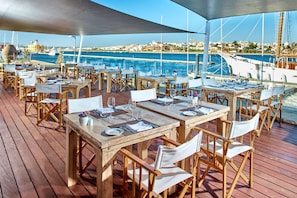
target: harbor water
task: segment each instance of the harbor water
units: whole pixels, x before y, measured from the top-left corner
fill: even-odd
[[[81,63],[87,63],[98,62],[110,66],[127,69],[132,66],[135,70],[146,72],[151,71],[155,74],[166,73],[172,74],[175,70],[179,76],[185,76],[191,71],[199,73],[202,71],[203,54],[185,53],[158,53],[128,52],[82,52],[80,60]],[[230,70],[224,59],[221,60],[221,56],[218,54],[211,54],[208,58],[207,72],[218,75],[229,76],[230,74]],[[31,59],[55,64],[59,55],[51,56],[47,54],[32,54]],[[284,106],[291,108],[297,108],[297,93],[290,93],[290,95],[286,95],[284,102]],[[274,56],[270,55],[249,54],[247,55],[240,55],[244,57],[260,60],[267,62],[274,62]],[[71,62],[77,58],[77,56],[74,57],[74,53],[66,51],[63,54],[64,62]]]

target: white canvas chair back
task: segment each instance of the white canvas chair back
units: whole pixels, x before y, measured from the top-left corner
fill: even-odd
[[[168,147],[166,146],[160,145],[157,152],[155,163],[155,169],[157,170],[163,167],[167,167],[171,166],[175,163],[180,161],[194,154],[195,153],[200,151],[200,148],[202,137],[203,132],[201,130],[200,132],[187,142],[177,147],[173,148]]]
[[[276,86],[272,88],[272,96],[280,96],[278,95],[284,94],[285,88],[285,86],[277,86],[279,87]]]
[[[232,125],[229,134],[229,139],[231,139],[242,136],[252,131],[257,129],[258,124],[259,120],[259,113],[257,113],[252,119],[244,121],[232,121]]]
[[[25,78],[23,78],[23,84],[26,85],[35,85],[37,81],[36,76],[34,72],[31,72],[30,75],[29,75]]]
[[[19,70],[15,70],[16,77],[17,76],[23,77],[21,76],[26,75],[27,72],[26,69],[23,69]]]
[[[199,79],[190,79],[188,83],[188,87],[191,88],[196,88],[201,86],[202,85],[202,81],[200,77]]]
[[[267,100],[272,97],[272,90],[270,89],[263,89],[261,92],[260,97],[260,101],[264,101]]]
[[[4,72],[16,72],[16,65],[14,64],[3,64],[4,68]]]
[[[68,99],[68,113],[75,113],[79,112],[88,111],[100,108],[104,107],[103,106],[102,99],[102,95],[99,95],[99,96],[84,98],[72,99]]]
[[[36,84],[36,92],[41,93],[61,93],[62,91],[62,89],[61,84]]]
[[[131,95],[131,100],[135,102],[147,101],[150,100],[155,99],[157,98],[156,89],[154,88],[150,89],[142,90],[132,90],[130,91]]]

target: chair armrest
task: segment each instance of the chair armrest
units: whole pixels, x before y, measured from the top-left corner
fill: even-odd
[[[161,136],[161,139],[165,142],[171,144],[175,146],[178,146],[182,144],[180,143],[179,143],[173,140],[168,138],[169,137],[163,136]]]
[[[204,134],[208,136],[211,136],[217,139],[221,139],[221,140],[229,142],[233,142],[234,141],[230,140],[227,138],[218,134],[207,130],[199,127],[194,127],[194,129],[199,131],[203,131],[203,135]]]
[[[220,119],[220,121],[226,124],[232,124],[232,122],[228,120],[222,119]]]
[[[145,161],[135,155],[126,149],[124,148],[123,147],[120,151],[120,153],[124,155],[124,157],[127,157],[134,162],[144,168],[156,175],[161,175],[161,172],[157,170],[153,169],[155,168],[153,167]]]

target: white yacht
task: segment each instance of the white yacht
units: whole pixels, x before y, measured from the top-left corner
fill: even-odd
[[[59,51],[54,48],[53,48],[49,51],[48,55],[53,56],[59,55]]]

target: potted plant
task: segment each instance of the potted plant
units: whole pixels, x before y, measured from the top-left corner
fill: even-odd
[[[88,121],[88,114],[85,112],[83,112],[79,114],[79,119],[80,125],[84,125],[83,126],[87,125]]]

